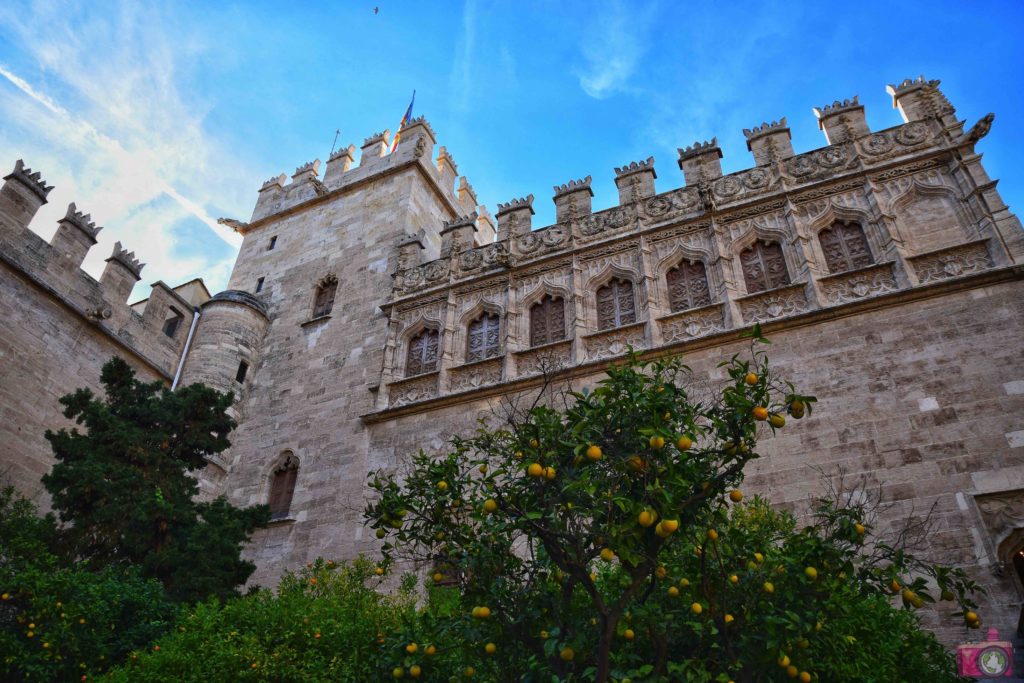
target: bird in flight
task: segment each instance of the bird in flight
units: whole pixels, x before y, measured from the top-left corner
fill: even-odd
[[[375,13],[373,14],[378,14],[379,12],[379,7],[376,7],[375,5],[373,12]]]

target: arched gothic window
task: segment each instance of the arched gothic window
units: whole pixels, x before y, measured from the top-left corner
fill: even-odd
[[[312,317],[316,318],[328,315],[332,312],[338,282],[335,276],[326,276],[317,286],[315,293]]]
[[[466,363],[498,356],[500,352],[500,320],[498,315],[491,313],[484,313],[479,317],[468,325]]]
[[[710,292],[704,263],[700,261],[692,262],[683,261],[677,266],[668,271],[666,275],[670,306],[672,312],[709,305],[711,301]]]
[[[781,247],[778,243],[766,243],[760,241],[740,252],[740,260],[748,295],[781,287],[790,283],[790,279]]]
[[[271,477],[269,504],[271,515],[271,520],[280,520],[288,517],[293,496],[299,465],[298,459],[289,451],[286,456],[278,466],[274,468]]]
[[[437,367],[439,344],[439,333],[437,329],[425,329],[410,340],[407,354],[406,375],[412,376],[434,371]]]
[[[616,278],[598,289],[596,295],[598,326],[598,330],[606,330],[636,322],[636,316],[633,285],[630,281]]]
[[[563,340],[566,336],[564,312],[564,300],[560,297],[555,297],[547,295],[530,307],[530,346],[534,347]]]
[[[819,239],[826,261],[827,266],[830,273],[840,273],[872,265],[874,261],[863,230],[859,223],[837,221],[830,227],[823,230],[819,233]]]

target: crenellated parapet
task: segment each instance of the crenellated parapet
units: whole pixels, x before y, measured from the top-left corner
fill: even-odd
[[[95,335],[125,354],[136,358],[170,382],[181,357],[194,300],[200,301],[205,290],[201,281],[182,286],[186,296],[161,282],[154,283],[149,297],[130,306],[126,303],[145,266],[136,255],[117,241],[98,281],[80,268],[90,249],[97,243],[102,227],[73,202],[69,204],[49,244],[31,229],[29,220],[52,188],[44,184],[38,172],[32,172],[19,161],[0,189],[0,214],[0,270],[10,269],[12,281],[30,283],[36,296],[49,302],[40,310],[51,310],[55,304],[80,326],[78,334]]]
[[[1024,262],[1024,241],[1019,221],[1009,213],[975,160],[961,151],[983,137],[992,119],[982,119],[969,134],[956,134],[939,113],[876,132],[868,130],[858,97],[813,109],[828,146],[794,154],[786,117],[743,131],[756,166],[722,176],[721,151],[715,138],[678,150],[686,186],[656,193],[653,157],[613,169],[620,205],[593,211],[591,175],[553,187],[557,223],[532,230],[533,195],[497,204],[498,241],[468,249],[446,248],[443,258],[421,262],[424,252],[415,241],[403,246],[391,301],[384,307],[392,322],[377,409],[390,409],[535,376],[539,372],[620,358],[628,347],[653,349],[697,342],[759,323],[780,323],[848,306],[882,305],[886,297],[922,297],[927,288]],[[465,355],[466,326],[483,311],[503,321],[500,354],[485,363]],[[440,348],[446,349],[436,373],[408,376],[402,368],[409,342],[423,327],[437,326]],[[565,313],[564,337],[537,345],[530,311],[547,296],[563,301],[557,308]],[[602,290],[610,283],[629,296],[630,317],[609,326],[598,309]],[[468,244],[473,221],[467,216],[441,225],[443,235],[467,234],[459,242]]]

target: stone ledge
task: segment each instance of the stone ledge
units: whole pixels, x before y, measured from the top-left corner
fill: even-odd
[[[520,375],[529,375],[542,374],[559,370],[571,364],[571,352],[573,340],[571,338],[552,342],[513,353],[516,364],[516,372]]]
[[[300,323],[300,327],[305,327],[314,325],[321,322],[325,322],[333,317],[328,314],[315,317]]]

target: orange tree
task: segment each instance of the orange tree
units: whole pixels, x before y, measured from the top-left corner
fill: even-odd
[[[842,663],[856,639],[852,626],[829,630],[821,616],[851,603],[859,621],[866,605],[886,606],[885,591],[906,576],[908,605],[928,602],[927,577],[937,580],[944,595],[952,589],[966,613],[965,591],[972,587],[962,574],[920,563],[901,549],[887,546],[858,560],[865,530],[856,508],[822,507],[817,525],[799,534],[774,517],[775,535],[728,517],[727,509],[743,498],[738,488],[746,464],[757,456],[757,437],[811,411],[815,398],[801,394],[771,370],[756,326],[749,361],[736,356],[722,364],[729,379],[708,397],[696,400],[687,389],[688,369],[677,359],[643,361],[633,356],[591,391],[569,392],[563,411],[539,404],[500,430],[480,429],[471,439],[454,438],[446,455],[414,455],[407,473],[377,472],[370,475],[374,497],[364,514],[383,544],[384,566],[403,559],[429,563],[430,582],[457,585],[457,595],[397,635],[391,675],[446,679],[454,671],[506,681],[533,678],[604,681],[632,676],[692,680],[826,680],[812,664],[794,670],[789,651],[807,641],[810,653]],[[893,629],[916,633],[915,619]],[[428,641],[433,652],[426,658],[419,646]],[[872,595],[874,603],[857,600],[860,594]]]

